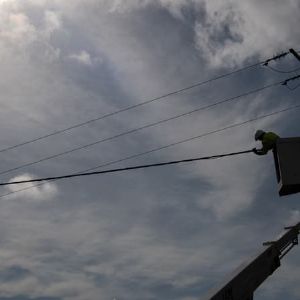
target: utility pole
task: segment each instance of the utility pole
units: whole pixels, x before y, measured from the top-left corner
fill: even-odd
[[[298,245],[298,236],[300,232],[300,223],[290,227],[286,227],[284,232],[281,234],[279,239],[274,241],[270,241],[263,243],[264,248],[260,253],[250,260],[241,265],[231,276],[216,288],[209,292],[209,294],[202,300],[253,300],[254,292],[276,269],[280,267],[280,260],[296,245]]]
[[[297,51],[296,51],[292,48],[291,47],[290,51],[300,62],[300,56]]]
[[[296,51],[292,48],[288,50],[290,51],[290,53],[294,55],[296,59],[298,59],[300,62],[300,55],[296,52],[298,51]]]

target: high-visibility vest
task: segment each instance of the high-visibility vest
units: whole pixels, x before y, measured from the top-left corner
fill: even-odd
[[[272,132],[267,132],[263,135],[262,144],[263,146],[262,151],[266,153],[270,150],[274,148],[276,144],[276,142],[279,137],[278,135]]]

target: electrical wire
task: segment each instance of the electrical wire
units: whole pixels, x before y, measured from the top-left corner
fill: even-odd
[[[54,131],[54,132],[29,140],[23,142],[15,145],[0,149],[0,153],[2,153],[19,147],[39,141],[62,133],[67,132],[73,129],[78,128],[91,123],[125,112],[163,99],[201,86],[212,82],[238,73],[258,66],[267,64],[271,61],[276,60],[280,57],[282,57],[289,54],[291,52],[286,52],[279,55],[257,63],[250,65],[244,67],[215,77],[204,81],[202,81],[162,95],[139,103],[120,109],[113,112],[102,115],[95,118],[90,119],[84,122],[78,123],[68,127]]]
[[[178,94],[209,83],[229,76],[257,66],[262,64],[262,62],[256,63],[234,71],[200,82],[191,85],[174,91],[152,99],[147,100],[143,102],[120,109],[110,113],[108,113],[92,119],[90,119],[84,122],[75,124],[69,127],[64,128],[42,136],[26,141],[6,148],[0,149],[0,153],[10,150],[32,143],[45,139],[52,136],[60,134],[85,125],[119,114],[151,103]]]
[[[295,75],[297,76],[291,77],[287,79],[282,82],[282,85],[286,85],[284,86],[288,85],[289,82],[297,80],[300,78],[300,75]]]
[[[270,63],[269,62],[278,60],[286,56],[291,53],[292,53],[291,50],[291,48],[289,51],[281,53],[272,57],[272,58],[266,60],[263,64],[265,66],[266,66]]]
[[[300,108],[299,104],[293,105],[283,109],[270,113],[259,116],[242,122],[237,123],[212,131],[196,136],[191,137],[186,139],[175,142],[156,148],[129,156],[102,164],[95,167],[83,170],[84,171],[73,173],[78,174],[84,172],[88,172],[92,170],[98,169],[106,166],[111,165],[128,160],[146,155],[152,153],[174,146],[195,140],[199,139],[203,137],[224,131],[230,129],[238,127],[266,118]],[[27,187],[1,195],[0,194],[0,198],[4,198],[12,195],[18,193],[34,188],[41,186],[48,182],[47,181],[31,186]]]
[[[203,106],[193,110],[180,114],[155,122],[123,132],[106,138],[101,139],[97,141],[59,153],[28,163],[0,172],[0,175],[6,174],[14,171],[46,161],[68,154],[84,149],[85,149],[98,144],[116,139],[136,132],[162,124],[179,118],[193,114],[193,113],[208,109],[224,103],[239,99],[247,96],[253,94],[257,93],[275,86],[280,85],[288,81],[279,81],[244,93],[228,98],[222,100],[209,105]]]
[[[149,164],[140,165],[122,168],[111,169],[107,170],[90,172],[84,173],[73,174],[51,177],[39,178],[35,179],[15,181],[8,182],[4,183],[0,183],[0,186],[4,186],[21,184],[45,181],[57,180],[73,178],[78,177],[83,177],[87,176],[104,174],[121,172],[133,170],[150,168],[155,167],[159,167],[169,165],[173,165],[183,163],[199,161],[204,160],[218,159],[226,157],[239,155],[253,152],[253,150],[246,150],[242,151],[229,153],[219,155],[215,155],[203,157],[192,158],[165,162]]]
[[[93,146],[97,144],[115,139],[138,131],[158,125],[181,117],[189,115],[195,112],[210,108],[223,103],[235,100],[266,89],[276,86],[280,84],[285,86],[290,81],[298,79],[300,75],[298,75],[287,79],[283,81],[276,82],[248,92],[232,97],[214,103],[206,106],[201,107],[197,109],[168,118],[163,120],[145,125],[141,127],[136,128],[110,137],[102,139],[98,141],[65,151],[51,156],[46,157],[42,159],[21,165],[4,171],[0,172],[0,175],[4,174],[21,169],[25,167],[31,166],[39,163],[62,156],[67,154]]]

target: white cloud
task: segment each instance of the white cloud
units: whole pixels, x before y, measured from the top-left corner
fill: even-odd
[[[1,20],[1,29],[0,34],[1,40],[1,44],[6,44],[10,45],[11,44],[21,46],[26,46],[28,45],[37,39],[37,33],[34,26],[30,22],[28,17],[23,13],[19,12],[11,13],[4,10],[0,12]]]
[[[286,19],[291,17],[294,13],[299,12],[299,6],[294,1],[284,2],[277,2],[274,7],[274,1],[238,1],[234,0],[228,1],[212,0],[214,1],[202,1],[205,3],[206,19],[198,22],[195,26],[196,44],[199,49],[212,67],[225,66],[230,66],[242,63],[246,59],[254,56],[265,57],[271,54],[286,50],[293,45],[299,45],[299,39],[296,34],[291,42],[290,36],[295,30],[294,26],[296,25],[292,17],[290,22],[286,22]],[[227,35],[227,39],[223,38]]]
[[[227,1],[217,0],[180,0],[176,1],[166,0],[147,1],[137,0],[132,0],[126,1],[115,0],[111,1],[104,1],[98,2],[98,7],[113,13],[128,13],[149,7],[164,8],[170,12],[173,16],[182,19],[189,18],[183,12],[186,8],[194,7],[196,19],[194,21],[195,46],[211,68],[223,66],[228,67],[242,64],[245,60],[255,57],[265,58],[272,54],[288,49],[293,46],[298,46],[300,42],[296,31],[297,25],[297,12],[299,12],[299,2],[292,0],[285,2],[281,2],[277,1],[275,6],[273,0],[256,1],[245,1],[231,0]],[[293,40],[289,39],[292,34],[294,36]],[[285,21],[290,17],[290,22]]]
[[[87,51],[83,50],[82,51],[76,54],[73,54],[69,55],[69,58],[85,65],[90,66],[92,65],[92,59],[90,55]]]
[[[16,185],[11,185],[7,186],[7,190],[10,192],[15,192],[21,189],[24,189],[21,198],[25,197],[26,199],[30,199],[34,201],[42,201],[46,200],[51,199],[57,195],[58,191],[57,187],[54,183],[50,182],[47,182],[39,186],[37,183],[27,183]],[[28,180],[34,179],[36,177],[27,173],[13,177],[8,181],[10,182]],[[12,195],[15,198],[20,198],[20,194],[17,193]]]
[[[61,27],[61,23],[58,15],[52,11],[46,11],[44,14],[44,26],[39,28],[33,24],[25,11],[16,3],[12,1],[11,5],[5,6],[4,5],[0,11],[0,24],[1,28],[0,35],[0,48],[3,52],[8,50],[18,58],[21,56],[23,60],[31,55],[36,58],[41,58],[52,63],[58,59],[60,55],[60,50],[51,44],[50,39],[53,33]]]
[[[44,22],[45,24],[45,33],[46,33],[48,37],[56,31],[62,28],[62,23],[60,19],[59,14],[54,12],[55,11],[46,11],[45,14]]]

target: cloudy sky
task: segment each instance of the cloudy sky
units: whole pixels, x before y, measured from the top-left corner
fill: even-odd
[[[254,253],[262,249],[262,242],[275,238],[285,225],[293,225],[300,220],[299,195],[279,198],[271,154],[264,157],[249,154],[231,158],[117,174],[51,182],[38,186],[26,185],[0,189],[0,300],[156,300],[160,299],[189,300],[199,299],[212,287]],[[300,5],[299,0],[228,0],[0,0],[1,119],[1,150],[146,101],[168,93],[264,60],[291,48],[300,49],[299,21]],[[294,110],[166,148],[165,146],[213,131],[297,104],[300,89],[290,90],[282,85],[236,100],[100,143],[95,142],[223,100],[296,75],[299,62],[290,54],[280,60],[269,63],[271,68],[259,66],[186,91],[23,146],[1,152],[1,181],[60,175],[81,171],[119,160],[124,161],[108,165],[115,167],[210,155],[250,149],[256,146],[252,135],[258,128],[276,132],[281,136],[299,136],[299,110]],[[300,249],[296,248],[283,260],[282,267],[256,292],[256,300],[300,299]],[[123,159],[158,148],[164,149],[129,159]],[[295,81],[290,83],[291,89],[300,83]],[[71,150],[95,143],[81,150]]]

